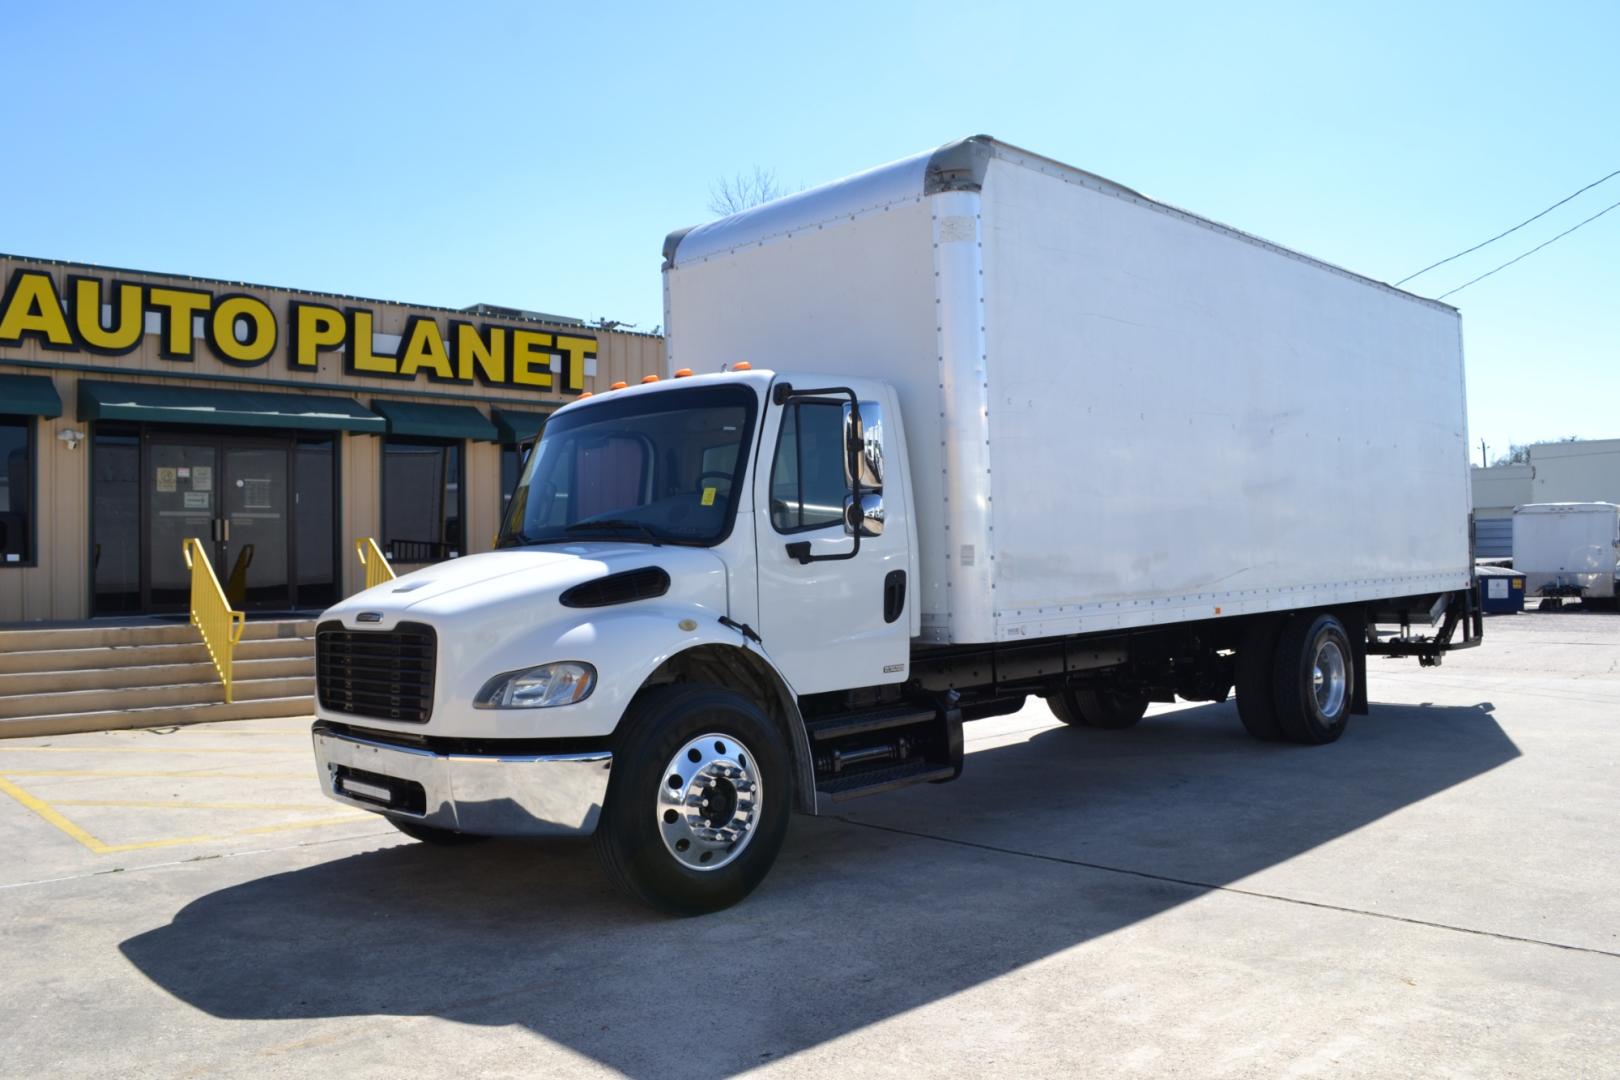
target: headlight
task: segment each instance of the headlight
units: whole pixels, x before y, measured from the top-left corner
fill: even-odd
[[[570,661],[552,663],[496,676],[486,683],[475,699],[475,708],[547,708],[575,703],[589,696],[594,687],[596,672],[588,663]]]

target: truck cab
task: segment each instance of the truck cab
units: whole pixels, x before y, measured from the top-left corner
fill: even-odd
[[[326,612],[318,628],[319,720],[313,737],[327,795],[384,815],[413,837],[449,844],[492,835],[595,835],[631,890],[667,907],[707,909],[735,898],[758,878],[731,868],[753,849],[767,867],[791,807],[813,812],[849,794],[956,776],[961,756],[960,717],[945,708],[883,707],[840,717],[841,732],[807,726],[799,702],[859,686],[875,697],[906,682],[919,618],[909,593],[916,538],[899,405],[892,388],[876,380],[745,370],[659,381],[578,400],[555,413],[525,468],[494,551],[442,563],[364,591]]]

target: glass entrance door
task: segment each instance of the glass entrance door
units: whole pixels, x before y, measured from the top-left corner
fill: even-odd
[[[227,446],[223,447],[221,560],[216,563],[230,604],[241,611],[290,608],[289,537],[290,505],[288,447]]]
[[[289,542],[291,499],[289,472],[290,445],[245,439],[155,435],[149,439],[146,454],[148,499],[146,552],[149,587],[148,611],[183,610],[189,605],[190,577],[182,555],[182,540],[191,536],[203,541],[230,605],[244,611],[286,610],[292,606]]]
[[[146,547],[148,569],[150,610],[178,610],[189,604],[190,575],[183,558],[182,541],[193,536],[209,546],[218,572],[218,522],[217,478],[218,448],[210,444],[153,441],[149,446],[143,486],[146,490],[148,533]]]

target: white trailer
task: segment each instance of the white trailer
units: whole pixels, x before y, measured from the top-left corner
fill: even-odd
[[[1555,607],[1565,598],[1615,599],[1617,576],[1620,570],[1620,505],[1602,502],[1529,503],[1515,508],[1513,518],[1514,569],[1524,574],[1527,596],[1542,596],[1546,607]]]
[[[747,895],[776,858],[789,808],[821,814],[847,799],[960,774],[963,721],[1014,711],[1035,695],[1071,726],[1131,727],[1152,701],[1237,699],[1240,720],[1255,737],[1328,744],[1366,704],[1366,656],[1407,654],[1429,665],[1482,634],[1473,585],[1462,356],[1457,312],[1172,208],[1086,173],[979,136],[669,237],[664,248],[669,377],[570,404],[553,415],[514,495],[498,551],[431,567],[335,606],[318,627],[316,751],[326,792],[438,843],[511,833],[593,833],[608,870],[632,893],[675,911],[711,911]]]

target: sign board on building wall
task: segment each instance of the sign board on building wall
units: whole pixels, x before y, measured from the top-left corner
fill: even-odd
[[[68,275],[60,287],[48,271],[17,268],[0,296],[0,351],[32,340],[45,349],[117,356],[135,352],[147,334],[157,335],[159,357],[180,365],[194,360],[200,344],[225,365],[248,370],[266,364],[280,350],[290,371],[314,372],[323,353],[340,353],[349,375],[465,386],[477,385],[540,392],[582,393],[588,364],[597,358],[597,339],[584,334],[496,324],[414,314],[398,337],[376,333],[374,308],[291,299],[278,309],[259,296],[176,285],[146,284],[79,274]]]

